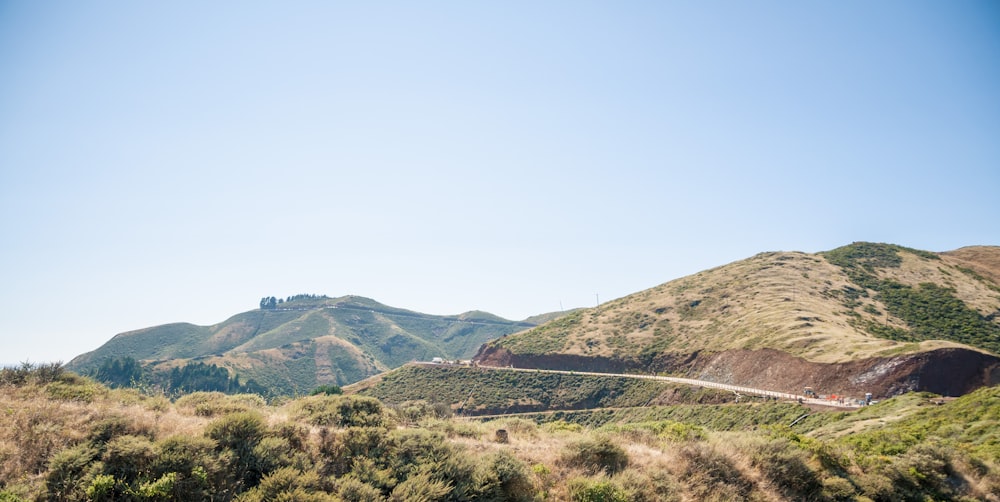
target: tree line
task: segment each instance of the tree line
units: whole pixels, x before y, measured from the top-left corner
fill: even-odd
[[[268,309],[276,309],[280,305],[284,303],[300,300],[317,300],[328,299],[329,297],[325,295],[305,294],[296,294],[283,299],[272,296],[261,298],[259,305],[261,309],[267,310]]]
[[[180,367],[175,367],[169,371],[156,371],[144,366],[134,358],[126,356],[121,358],[108,358],[93,372],[89,376],[113,388],[123,387],[156,388],[168,394],[173,395],[202,391],[216,391],[230,394],[243,393],[268,394],[267,389],[251,379],[241,382],[238,375],[233,375],[225,368],[200,362],[189,363]]]

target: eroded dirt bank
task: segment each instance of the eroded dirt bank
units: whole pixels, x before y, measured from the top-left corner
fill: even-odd
[[[947,396],[960,396],[980,387],[1000,384],[1000,358],[967,349],[949,348],[920,353],[862,360],[846,363],[828,364],[811,362],[776,350],[738,350],[713,353],[702,352],[687,354],[665,353],[645,362],[631,360],[558,354],[544,355],[518,355],[501,348],[484,346],[475,359],[481,364],[494,366],[617,373],[660,373],[731,384],[800,394],[805,386],[812,386],[819,394],[844,394],[858,397],[869,391],[878,399],[913,390],[926,391]]]

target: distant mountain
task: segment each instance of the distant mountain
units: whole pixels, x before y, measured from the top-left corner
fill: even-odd
[[[492,341],[483,347],[475,359],[483,365],[618,372],[658,372],[796,393],[811,385],[822,392],[889,395],[917,388],[947,395],[963,394],[983,385],[1000,384],[1000,246],[975,246],[941,254],[887,244],[859,242],[823,253],[769,252],[666,283],[590,309],[578,311],[523,332]]]
[[[272,298],[262,298],[261,308],[238,314],[214,326],[199,326],[187,323],[168,324],[119,334],[94,351],[78,356],[67,364],[67,369],[81,373],[94,373],[105,361],[120,358],[134,358],[151,370],[163,372],[195,362],[226,368],[245,382],[251,379],[276,394],[303,394],[322,384],[348,384],[413,360],[450,359],[468,359],[487,341],[535,326],[532,322],[507,320],[488,313],[475,311],[453,316],[435,316],[387,306],[370,299],[356,296],[329,298],[324,296],[298,295],[285,301]]]

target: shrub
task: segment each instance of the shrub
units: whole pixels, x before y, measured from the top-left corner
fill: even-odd
[[[804,451],[792,445],[790,441],[784,438],[775,438],[760,444],[753,444],[747,449],[751,450],[751,465],[759,470],[768,479],[778,487],[783,494],[790,498],[804,500],[815,499],[820,493],[823,486],[818,477],[807,465],[808,456]]]
[[[371,427],[351,427],[338,434],[328,434],[325,429],[321,431],[320,458],[324,462],[321,474],[327,475],[342,476],[351,471],[353,467],[353,459],[362,457],[373,458],[385,458],[388,453],[388,432],[385,428]]]
[[[485,500],[526,501],[533,500],[536,490],[525,465],[507,450],[502,450],[484,458],[477,467],[475,477],[476,483],[476,499]]]
[[[86,491],[87,499],[96,502],[102,502],[106,501],[111,502],[117,499],[117,489],[118,485],[112,475],[96,475]]]
[[[910,496],[914,498],[919,498],[929,494],[936,499],[952,499],[957,496],[956,488],[962,487],[965,481],[955,474],[950,458],[954,456],[954,452],[928,444],[920,444],[894,460],[886,473],[894,483],[896,491]]]
[[[141,484],[138,491],[140,497],[144,500],[160,500],[165,501],[174,499],[175,490],[178,477],[177,473],[171,472],[164,475],[154,481]]]
[[[296,451],[306,451],[309,434],[308,428],[299,424],[291,422],[284,422],[274,428],[271,434],[277,437],[281,437],[288,441],[289,446]]]
[[[384,462],[400,480],[407,478],[411,474],[419,471],[428,472],[434,472],[443,468],[453,454],[453,450],[442,434],[419,429],[400,429],[392,431],[389,435],[389,456]]]
[[[34,366],[28,362],[23,362],[18,366],[0,368],[0,384],[15,386],[20,386],[25,384],[30,376]]]
[[[450,489],[447,484],[441,481],[432,479],[431,474],[423,473],[408,478],[399,484],[392,491],[388,501],[395,502],[418,502],[439,500],[449,493]]]
[[[102,456],[104,474],[112,475],[116,480],[120,480],[126,483],[130,483],[149,473],[158,454],[154,445],[148,438],[141,436],[125,435],[110,439]]]
[[[312,425],[325,426],[354,427],[376,427],[388,424],[383,406],[377,399],[360,396],[337,396],[317,395],[299,400],[296,404],[297,408],[295,418],[305,420]]]
[[[86,487],[84,479],[92,468],[92,464],[98,456],[98,451],[89,445],[82,444],[56,453],[51,459],[45,481],[46,492],[50,499],[59,500],[82,500],[86,494]]]
[[[310,394],[311,396],[323,394],[324,395],[339,395],[343,393],[342,389],[338,386],[334,385],[321,385],[313,390]]]
[[[0,489],[0,502],[24,502],[25,499],[22,498],[16,494],[4,489]]]
[[[841,477],[833,477],[822,480],[822,498],[837,501],[845,501],[854,500],[855,496],[855,491],[854,487],[850,481]]]
[[[211,456],[216,445],[212,440],[202,437],[194,437],[183,435],[176,435],[161,440],[157,445],[160,453],[153,464],[153,473],[157,476],[171,472],[190,474],[197,467],[203,467],[211,462]]]
[[[591,480],[584,478],[574,478],[569,481],[567,485],[571,500],[575,502],[631,502],[631,498],[626,490],[607,479]]]
[[[103,450],[106,444],[114,438],[126,435],[152,437],[154,433],[147,427],[139,424],[132,420],[120,415],[112,415],[97,422],[91,427],[87,437],[91,444]]]
[[[413,425],[426,418],[439,419],[443,419],[452,416],[452,411],[447,404],[438,403],[433,404],[424,400],[417,400],[413,401],[406,401],[393,407],[393,409],[401,420],[409,425]]]
[[[563,452],[560,461],[568,466],[580,468],[592,475],[601,472],[611,475],[623,470],[628,464],[628,457],[625,451],[608,437],[603,435],[595,438],[587,438],[570,443]]]
[[[338,490],[338,494],[344,501],[351,502],[382,502],[384,499],[380,490],[353,477],[346,477],[339,480]]]
[[[253,450],[254,467],[262,473],[269,473],[281,467],[290,467],[294,466],[302,469],[307,466],[302,465],[302,461],[296,458],[295,453],[287,439],[279,437],[263,437]]]
[[[734,464],[730,458],[707,443],[698,442],[683,446],[678,452],[681,463],[680,476],[688,486],[695,499],[701,500],[712,499],[718,500],[735,499],[746,500],[752,490],[752,484]]]
[[[167,438],[157,443],[159,454],[153,464],[150,478],[159,479],[171,474],[175,475],[170,485],[175,500],[196,501],[210,500],[213,493],[213,484],[220,487],[226,485],[225,478],[229,474],[214,454],[215,443],[207,438],[178,435]],[[212,484],[210,477],[216,482]]]
[[[99,384],[81,379],[80,381],[66,382],[68,381],[58,381],[47,384],[45,390],[48,397],[55,400],[68,401],[74,401],[90,403],[97,397],[107,393],[107,389]]]
[[[217,442],[217,451],[226,450],[232,453],[230,465],[232,476],[231,480],[236,483],[235,489],[239,491],[255,486],[259,481],[264,473],[260,470],[259,463],[254,450],[263,438],[266,430],[262,417],[255,413],[246,412],[233,414],[222,417],[209,424],[205,435]]]
[[[77,381],[72,378],[77,376],[73,374],[66,373],[61,362],[44,363],[36,364],[25,361],[16,366],[0,368],[0,385],[22,386],[30,381],[42,385],[65,379],[72,383]]]
[[[644,465],[643,469],[629,467],[614,477],[614,482],[627,493],[630,501],[635,502],[680,502],[682,491],[680,487],[667,469],[659,468],[650,469]]]
[[[241,502],[291,501],[300,502],[312,502],[333,501],[334,497],[324,492],[324,485],[317,473],[311,471],[305,472],[292,468],[282,468],[264,477],[258,486],[251,490],[240,495],[237,500]]]

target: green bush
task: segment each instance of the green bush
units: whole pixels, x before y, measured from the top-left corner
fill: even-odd
[[[309,502],[323,502],[336,500],[334,496],[326,493],[332,486],[326,486],[318,474],[312,471],[305,472],[292,468],[281,468],[263,478],[257,487],[240,495],[237,499],[238,502],[259,502],[282,501]]]
[[[87,444],[81,444],[59,452],[54,455],[49,462],[48,470],[45,481],[46,492],[49,498],[55,500],[81,500],[85,498],[87,486],[85,480],[92,472],[94,467],[93,463],[100,453],[96,449]]]
[[[525,465],[507,450],[501,450],[482,459],[477,467],[475,475],[475,487],[476,499],[481,500],[526,501],[533,500],[537,490],[532,483],[530,475]]]
[[[57,381],[50,383],[45,387],[45,391],[49,398],[62,401],[75,401],[88,403],[93,402],[94,399],[107,393],[108,389],[94,382],[86,380],[82,380],[78,382]]]
[[[153,501],[163,501],[174,500],[175,493],[178,477],[177,473],[171,472],[164,475],[154,481],[150,482],[142,483],[138,489],[138,493],[141,499]]]
[[[113,476],[102,474],[94,477],[90,485],[86,490],[87,500],[98,502],[112,502],[121,498],[119,491],[119,485],[116,481]]]
[[[421,473],[410,477],[400,483],[392,490],[389,501],[394,502],[417,502],[441,500],[450,492],[449,486],[445,483],[439,480],[432,479],[431,474],[425,473]]]
[[[198,466],[204,468],[211,465],[214,459],[212,457],[216,443],[209,438],[180,435],[175,435],[164,439],[158,442],[157,446],[160,453],[157,457],[152,467],[152,472],[156,477],[171,472],[177,472],[190,476]]]
[[[315,388],[309,395],[339,395],[343,393],[342,389],[336,385],[322,385]]]
[[[323,467],[321,473],[325,475],[342,476],[350,472],[353,468],[353,458],[375,458],[384,459],[388,453],[388,431],[380,427],[351,427],[339,433],[329,434],[325,429],[321,431],[320,458]]]
[[[123,435],[112,439],[107,443],[106,448],[102,456],[103,466],[103,474],[111,475],[117,480],[130,483],[148,475],[158,455],[157,447],[147,438],[142,436]]]
[[[16,494],[9,491],[5,489],[0,489],[0,502],[25,502],[25,500]]]
[[[834,501],[849,501],[855,499],[855,489],[853,484],[847,479],[840,477],[825,478],[822,482],[822,498]]]
[[[380,401],[371,397],[354,396],[318,395],[300,399],[295,406],[295,418],[306,421],[312,425],[323,426],[352,427],[376,427],[387,425],[386,411]]]
[[[580,468],[592,475],[602,472],[611,475],[623,470],[628,464],[628,457],[625,451],[608,437],[603,435],[594,438],[587,438],[573,442],[567,445],[559,461],[566,465]]]
[[[354,477],[346,477],[338,480],[337,494],[346,502],[383,502],[384,498],[380,490]]]
[[[632,499],[626,490],[612,482],[606,479],[592,480],[584,478],[574,478],[568,482],[567,487],[572,501],[577,502],[632,502]]]
[[[216,441],[216,451],[230,451],[229,467],[231,474],[231,481],[235,483],[234,489],[238,492],[255,486],[266,472],[261,470],[259,460],[256,456],[255,450],[267,431],[261,415],[255,413],[245,412],[228,415],[218,419],[209,424],[206,431],[206,436]]]

